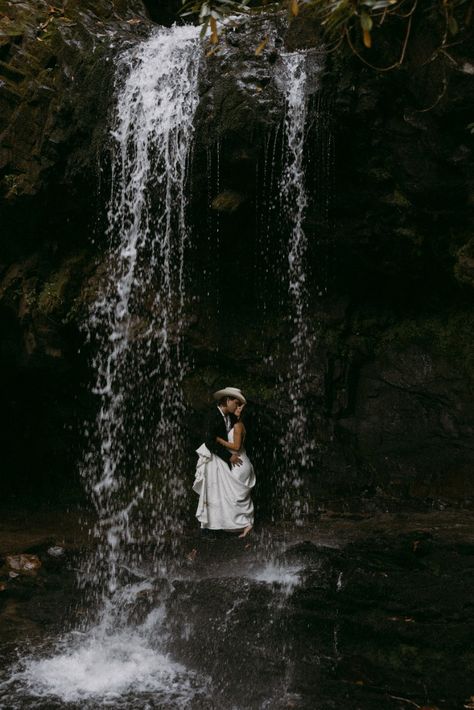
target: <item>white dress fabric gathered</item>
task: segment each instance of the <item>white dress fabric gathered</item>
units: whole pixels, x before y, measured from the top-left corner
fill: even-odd
[[[204,443],[197,449],[198,459],[193,489],[199,496],[199,500],[196,515],[201,524],[201,528],[205,528],[213,530],[239,530],[254,523],[254,507],[251,498],[251,493],[255,483],[255,475],[253,466],[243,447],[237,452],[242,461],[242,465],[229,468],[228,464],[215,454],[211,453]],[[228,435],[228,441],[233,442],[233,428]]]

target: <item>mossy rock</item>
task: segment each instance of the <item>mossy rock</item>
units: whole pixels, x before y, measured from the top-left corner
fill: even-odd
[[[58,311],[62,311],[68,308],[71,300],[66,298],[68,288],[75,277],[80,266],[84,258],[84,254],[78,254],[66,260],[58,271],[54,272],[50,278],[43,286],[37,299],[37,308],[39,314],[45,316],[50,315]]]
[[[63,5],[52,5],[41,0],[22,3],[4,3],[0,26],[0,38],[2,42],[2,59],[0,63],[0,109],[3,119],[0,153],[0,168],[3,174],[18,176],[13,187],[3,180],[3,191],[8,200],[16,201],[23,195],[35,195],[50,182],[54,167],[62,162],[66,153],[70,155],[63,179],[80,169],[90,171],[96,162],[96,149],[99,142],[93,137],[106,121],[107,113],[105,81],[109,82],[114,66],[113,57],[123,41],[143,34],[151,26],[141,1],[121,2],[63,0]],[[83,154],[78,157],[79,147]]]
[[[382,356],[387,347],[401,351],[414,344],[421,346],[424,350],[459,366],[471,380],[474,380],[474,313],[471,309],[464,311],[451,311],[431,317],[422,317],[403,320],[385,331],[375,347],[377,355]]]
[[[457,253],[457,260],[454,269],[455,275],[459,282],[469,286],[474,287],[474,238],[471,238]]]

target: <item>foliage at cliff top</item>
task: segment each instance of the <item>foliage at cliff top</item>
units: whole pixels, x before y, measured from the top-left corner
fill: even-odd
[[[204,36],[209,28],[211,44],[217,45],[219,41],[219,25],[227,16],[245,13],[251,15],[263,12],[279,11],[286,8],[292,18],[301,15],[308,18],[315,18],[319,21],[323,35],[331,50],[346,46],[365,63],[372,66],[370,51],[377,42],[377,32],[384,35],[384,40],[397,45],[398,51],[396,58],[389,65],[372,67],[385,71],[399,67],[403,64],[414,25],[419,22],[440,28],[436,51],[445,51],[454,44],[461,44],[465,38],[474,14],[474,0],[276,0],[183,0],[182,15],[198,15]]]

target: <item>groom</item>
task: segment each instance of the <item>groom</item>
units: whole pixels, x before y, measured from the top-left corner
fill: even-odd
[[[213,395],[216,404],[208,414],[205,427],[205,444],[210,451],[218,456],[228,464],[230,469],[232,465],[240,466],[242,462],[241,458],[236,454],[216,442],[217,436],[227,440],[228,434],[235,422],[234,413],[238,406],[247,402],[240,389],[232,387],[227,387],[223,389],[216,391]]]

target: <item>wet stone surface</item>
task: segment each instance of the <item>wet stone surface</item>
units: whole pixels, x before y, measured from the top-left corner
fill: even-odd
[[[185,539],[182,564],[167,578],[152,573],[132,590],[121,617],[129,620],[128,633],[151,631],[146,638],[144,662],[151,663],[155,654],[180,670],[165,694],[148,683],[143,666],[137,684],[114,695],[116,708],[201,708],[235,710],[260,708],[339,709],[465,708],[474,692],[474,658],[471,641],[474,630],[473,582],[474,578],[474,520],[464,512],[413,516],[372,516],[357,520],[326,515],[317,526],[300,530],[262,529],[244,540],[224,535],[204,538],[192,533]],[[76,588],[74,568],[81,563],[81,550],[68,548],[58,557],[49,553],[56,540],[49,538],[22,551],[39,558],[42,566],[10,578],[3,544],[0,577],[5,587],[0,593],[0,667],[8,669],[22,656],[51,657],[59,640],[78,627],[86,611],[82,593]],[[6,708],[101,707],[105,700],[97,692],[67,699],[53,694],[35,700],[23,688],[9,694]],[[124,648],[114,641],[112,648],[114,662],[124,662]],[[0,673],[0,689],[9,671]],[[161,620],[150,626],[153,615]]]
[[[70,551],[58,558],[48,554],[46,544],[28,548],[27,553],[37,558],[42,563],[39,568],[12,571],[6,562],[6,558],[0,554],[0,668],[5,668],[17,657],[31,653],[51,635],[58,635],[74,622],[79,594],[76,585],[75,574],[73,570],[75,554]]]
[[[474,546],[470,543],[441,541],[428,532],[416,531],[402,534],[385,533],[347,545],[344,549],[320,547],[308,541],[291,547],[273,562],[273,581],[260,581],[244,576],[177,581],[167,603],[170,644],[174,657],[182,658],[190,668],[198,668],[212,677],[214,696],[223,698],[212,707],[231,707],[364,708],[429,706],[460,708],[472,694],[473,662],[469,641],[474,629],[472,586],[474,571]],[[296,583],[287,584],[292,571]],[[219,553],[228,558],[230,552]]]

